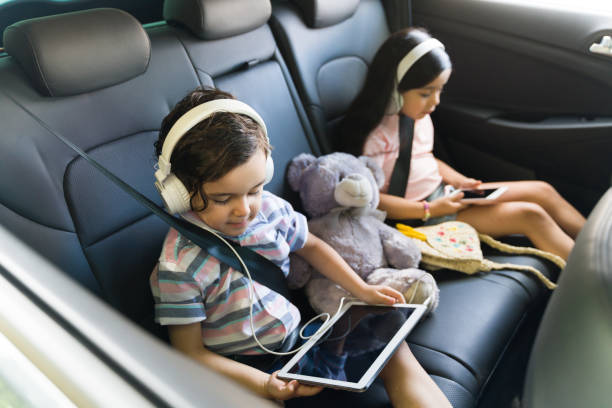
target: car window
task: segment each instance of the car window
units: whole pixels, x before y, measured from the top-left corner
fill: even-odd
[[[0,407],[25,408],[40,406],[52,406],[60,408],[72,408],[76,406],[28,360],[5,336],[0,333]]]
[[[109,7],[121,9],[131,14],[139,20],[143,24],[162,20],[163,0],[0,0],[0,33],[4,32],[5,28],[14,23],[26,19],[81,10],[104,7]],[[0,48],[2,45],[2,35],[0,35]]]
[[[575,0],[482,0],[485,1],[493,1],[503,3],[513,3],[524,4],[532,6],[543,6],[557,9],[578,10],[587,11],[585,10],[607,12],[612,12],[612,2],[609,0],[583,0],[579,2]]]

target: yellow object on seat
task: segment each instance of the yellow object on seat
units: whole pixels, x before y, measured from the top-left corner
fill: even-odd
[[[487,235],[479,233],[469,224],[458,221],[449,221],[435,225],[413,228],[403,224],[396,224],[397,229],[405,235],[413,239],[421,251],[422,257],[421,263],[425,269],[434,270],[444,268],[450,269],[470,274],[502,269],[513,269],[532,273],[538,277],[548,289],[553,289],[557,286],[533,266],[507,263],[497,263],[484,258],[480,246],[481,241],[494,248],[506,253],[529,254],[538,256],[553,262],[562,269],[565,267],[565,261],[557,255],[531,247],[517,247],[500,242]]]

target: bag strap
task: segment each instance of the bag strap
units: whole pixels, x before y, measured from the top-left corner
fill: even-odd
[[[129,195],[199,247],[207,250],[209,254],[246,275],[238,259],[222,240],[211,233],[186,221],[172,216],[156,204],[119,178],[70,141],[55,131],[43,121],[9,95],[3,92],[7,96],[45,129],[73,150],[107,178]],[[289,299],[290,294],[285,275],[278,266],[268,259],[249,249],[242,247],[234,242],[228,241],[233,246],[245,263],[249,265],[249,270],[254,280]]]
[[[400,149],[399,155],[395,163],[391,177],[389,186],[388,193],[395,196],[404,197],[408,179],[410,172],[410,164],[411,160],[414,131],[414,120],[400,113],[399,125]]]
[[[548,260],[552,262],[561,269],[565,268],[566,263],[562,258],[557,255],[531,247],[522,247],[514,246],[498,241],[487,235],[478,233],[480,241],[485,243],[495,249],[508,253],[535,255]],[[520,265],[508,263],[498,263],[485,259],[483,261],[489,269],[502,269],[507,268],[530,272],[536,275],[544,284],[549,289],[554,289],[557,285],[548,279],[547,277],[534,267],[527,265]]]
[[[523,247],[515,246],[498,241],[488,235],[479,233],[478,235],[480,240],[493,248],[507,253],[526,254],[534,255],[551,261],[561,269],[565,268],[566,264],[566,261],[558,255],[532,247]]]

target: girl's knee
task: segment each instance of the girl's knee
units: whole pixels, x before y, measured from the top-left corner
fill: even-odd
[[[515,202],[512,209],[518,222],[519,221],[524,223],[528,226],[534,227],[540,225],[544,222],[548,222],[552,220],[549,215],[543,207],[536,203],[530,202]]]
[[[550,184],[544,181],[531,181],[531,193],[536,197],[543,201],[549,199],[555,199],[558,197],[558,193],[554,187]]]

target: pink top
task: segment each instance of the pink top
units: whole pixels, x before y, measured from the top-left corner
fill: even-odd
[[[437,162],[432,154],[434,133],[433,124],[429,115],[415,121],[410,172],[405,195],[406,199],[414,201],[422,200],[431,194],[442,181]],[[373,158],[383,169],[385,176],[385,182],[380,191],[384,193],[388,191],[390,180],[395,163],[399,155],[399,115],[386,115],[378,126],[371,132],[366,141],[363,154]]]

